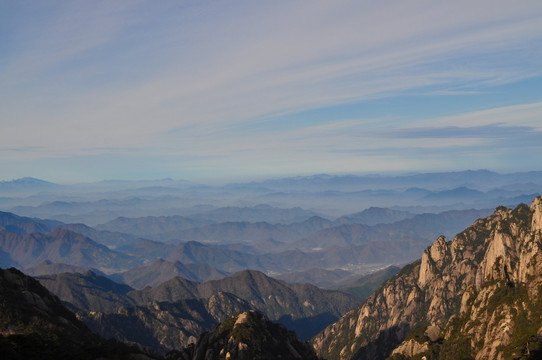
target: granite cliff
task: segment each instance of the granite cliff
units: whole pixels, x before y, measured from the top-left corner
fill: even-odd
[[[318,355],[327,359],[477,359],[533,359],[541,357],[542,331],[542,197],[537,197],[529,206],[522,204],[511,210],[500,205],[490,217],[478,220],[450,241],[441,236],[424,251],[421,259],[408,265],[376,291],[358,308],[349,312],[314,338],[313,343]]]

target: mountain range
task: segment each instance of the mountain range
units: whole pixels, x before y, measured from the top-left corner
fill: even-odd
[[[117,232],[1,213],[0,259],[36,271],[40,269],[85,271],[35,276],[42,284],[14,269],[0,270],[0,324],[2,353],[11,358],[161,358],[143,348],[149,347],[170,359],[247,358],[323,358],[331,360],[477,359],[540,359],[542,353],[542,197],[536,197],[529,205],[521,204],[511,208],[499,206],[489,215],[486,210],[456,210],[433,214],[411,214],[382,211],[405,219],[371,225],[330,220],[313,222],[310,234],[291,242],[277,241],[278,245],[296,244],[287,250],[265,253],[230,239],[212,244],[192,241],[176,244],[168,244],[130,234],[119,235],[119,242],[109,247],[73,230],[78,229],[112,243]],[[368,259],[393,262],[412,257],[418,248],[422,257],[400,269],[371,263],[382,271],[362,277],[347,269],[349,264],[359,266]],[[314,275],[314,282],[328,278],[328,287],[340,288],[343,292],[324,290],[309,284],[282,282],[250,267],[257,269],[280,269],[285,273],[276,275],[297,283]],[[90,332],[78,317],[97,333],[117,340],[106,341]],[[297,227],[303,221],[287,224],[265,223],[272,227]],[[286,329],[295,330],[303,341],[310,339],[313,349]],[[129,347],[117,341],[136,342],[142,347]],[[231,275],[226,269],[245,268]],[[95,266],[104,273],[86,270]],[[165,255],[162,259],[154,258],[159,252]],[[324,223],[331,226],[315,230]],[[332,266],[340,262],[345,269]],[[202,280],[206,275],[217,279]],[[435,240],[427,245],[429,235]],[[484,178],[493,174],[476,174]]]
[[[213,280],[202,283],[193,282],[181,277],[175,277],[154,287],[147,287],[141,290],[135,290],[126,285],[116,283],[102,276],[97,275],[90,271],[84,274],[72,273],[39,276],[35,277],[48,289],[74,310],[93,314],[90,319],[97,318],[101,321],[108,321],[121,315],[125,316],[129,313],[133,322],[145,323],[148,328],[153,328],[148,323],[153,315],[149,315],[149,310],[143,311],[141,309],[151,303],[175,303],[189,299],[203,301],[207,304],[216,296],[221,293],[230,298],[238,298],[237,304],[243,303],[246,309],[254,309],[264,314],[269,320],[281,322],[289,328],[297,332],[302,339],[308,339],[360,302],[360,299],[340,292],[323,290],[309,284],[291,284],[271,278],[260,272],[246,270],[218,280]],[[209,322],[209,314],[199,326],[207,326],[206,330],[210,330],[221,318],[213,317],[215,322]],[[234,315],[226,309],[238,310],[238,307],[228,307],[219,314]],[[179,332],[170,332],[170,337],[178,338]],[[105,336],[113,329],[105,330],[99,334]],[[141,314],[144,318],[132,319]],[[192,335],[184,337],[185,341],[189,340]],[[183,332],[189,333],[190,329],[182,329]],[[89,325],[96,330],[97,325]],[[137,309],[128,310],[137,305]]]
[[[138,221],[142,227],[155,221],[153,217],[125,219],[135,231],[131,234],[107,230],[99,230],[84,224],[63,224],[57,221],[21,217],[11,213],[0,213],[0,265],[29,268],[32,274],[58,273],[71,267],[80,271],[92,268],[109,275],[114,279],[138,288],[155,285],[177,275],[196,281],[216,279],[244,269],[252,269],[279,275],[316,269],[322,273],[336,268],[344,271],[335,273],[337,283],[363,271],[370,264],[382,266],[407,262],[413,259],[437,236],[442,234],[451,236],[477,219],[488,214],[489,210],[456,210],[433,214],[418,214],[402,220],[389,223],[395,215],[401,217],[407,213],[386,209],[373,208],[362,213],[375,221],[380,219],[376,225],[352,223],[344,217],[337,222],[314,216],[304,221],[285,224],[235,222],[217,223],[175,232],[178,237],[170,243],[138,237]],[[160,225],[157,231],[178,226],[179,217],[163,217],[156,219]],[[393,216],[386,224],[385,215]],[[163,234],[149,235],[159,239]]]
[[[168,179],[141,181],[113,181],[66,185],[48,183],[37,179],[22,179],[0,183],[0,210],[7,211],[26,216],[53,219],[67,223],[83,223],[93,226],[106,223],[119,217],[178,216],[211,223],[230,222],[263,222],[286,224],[303,221],[315,215],[332,219],[373,207],[389,208],[416,214],[427,212],[435,213],[450,210],[460,210],[472,208],[493,208],[499,205],[514,206],[521,202],[528,202],[534,197],[542,193],[541,171],[504,174],[483,170],[469,170],[457,172],[427,173],[399,175],[320,175],[273,179],[251,182],[213,186]]]

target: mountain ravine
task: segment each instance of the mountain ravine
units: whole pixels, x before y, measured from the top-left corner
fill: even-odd
[[[326,359],[474,359],[478,360],[507,359],[542,359],[542,220],[542,197],[536,197],[529,206],[522,204],[511,210],[500,205],[490,217],[478,220],[450,241],[441,236],[424,251],[421,259],[408,265],[386,282],[359,307],[349,312],[314,338],[313,344],[319,356]]]

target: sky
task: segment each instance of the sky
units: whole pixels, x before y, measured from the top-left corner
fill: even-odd
[[[486,169],[502,172],[542,170],[542,1],[393,1],[52,1],[0,1],[0,181],[29,176],[62,183],[108,179],[176,178],[197,181],[227,181],[310,174],[376,173]]]

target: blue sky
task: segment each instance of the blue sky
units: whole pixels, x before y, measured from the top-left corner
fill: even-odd
[[[542,1],[471,1],[157,1],[2,1],[0,9],[0,181],[31,175],[61,183],[116,178],[128,179],[173,177],[201,181],[222,181],[320,173],[357,173],[435,171],[486,168],[502,172],[542,169]]]

